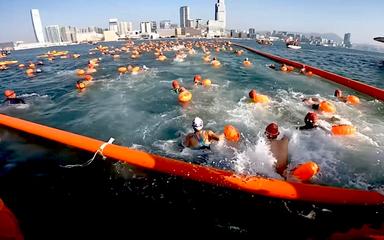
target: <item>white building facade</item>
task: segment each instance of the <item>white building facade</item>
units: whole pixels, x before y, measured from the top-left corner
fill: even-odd
[[[39,11],[38,9],[31,9],[31,13],[32,23],[36,40],[39,43],[44,43],[45,41],[43,29],[41,20],[40,16]]]

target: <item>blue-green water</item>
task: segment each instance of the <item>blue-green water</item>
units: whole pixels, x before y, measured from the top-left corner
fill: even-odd
[[[279,124],[284,134],[290,137],[289,152],[292,166],[311,159],[320,165],[321,173],[313,182],[320,184],[365,189],[371,188],[381,191],[384,181],[383,175],[384,165],[384,106],[381,102],[315,77],[308,78],[297,73],[284,73],[266,68],[272,61],[247,52],[240,58],[231,52],[211,53],[221,61],[223,67],[215,69],[202,61],[202,50],[195,48],[198,54],[188,56],[184,63],[172,61],[175,52],[164,52],[168,59],[164,62],[155,61],[153,53],[144,53],[139,59],[131,60],[130,54],[122,53],[118,60],[100,54],[88,55],[91,44],[55,48],[81,54],[80,59],[57,59],[42,66],[43,73],[31,78],[15,66],[6,71],[0,72],[1,85],[0,90],[13,89],[28,102],[28,106],[0,106],[0,112],[5,114],[107,141],[112,136],[119,144],[186,161],[209,165],[251,175],[259,174],[276,178],[282,178],[273,171],[274,160],[262,137],[266,125],[273,121]],[[91,156],[48,143],[11,132],[5,128],[1,128],[0,137],[0,175],[17,177],[55,175],[60,165],[73,164],[87,161]],[[384,54],[343,49],[307,46],[296,52],[278,44],[268,47],[258,45],[252,41],[241,41],[242,44],[354,78],[379,87],[383,87],[384,66]],[[354,137],[333,137],[321,131],[299,132],[294,127],[303,124],[303,118],[309,109],[300,102],[305,96],[316,96],[328,99],[336,105],[337,114],[352,122],[359,132]],[[206,128],[221,132],[225,124],[232,124],[240,130],[242,139],[237,145],[223,142],[214,145],[207,157],[202,158],[200,152],[179,148],[183,136],[191,131],[191,121],[197,115],[204,120]],[[81,93],[74,88],[78,78],[75,69],[85,68],[88,60],[95,57],[102,57],[101,64],[94,76],[94,83]],[[134,188],[129,182],[132,177],[132,170],[116,162],[110,171],[103,172],[108,178],[116,177],[124,179],[123,187],[110,184],[105,194],[123,194],[127,189]],[[177,100],[177,95],[171,91],[171,82],[176,79],[193,93],[193,100],[188,106],[181,106]],[[361,104],[355,108],[334,100],[333,91],[339,87],[349,94],[360,96]],[[13,52],[9,58],[23,63],[37,60],[36,56],[53,49],[37,49]],[[246,99],[251,88],[271,97],[271,103],[266,106],[251,104]],[[138,75],[118,75],[117,68],[128,64],[146,66],[150,69]],[[211,88],[193,87],[193,77],[196,73],[213,81]],[[63,191],[63,187],[53,185],[49,189],[71,196],[75,190]],[[246,56],[254,63],[251,68],[242,67],[242,61]],[[78,170],[78,175],[87,174],[96,162],[82,170]],[[61,169],[60,174],[72,173],[77,170]],[[119,47],[124,43],[118,42],[107,45]],[[56,180],[55,184],[62,185],[66,181]],[[154,182],[148,181],[147,186],[153,186]],[[87,181],[85,187],[94,185]]]
[[[103,140],[114,137],[120,144],[154,153],[188,161],[199,161],[201,153],[179,147],[182,137],[191,131],[191,120],[198,115],[205,121],[205,127],[220,132],[226,124],[233,124],[241,131],[243,140],[237,145],[222,143],[213,146],[208,159],[202,159],[204,164],[248,174],[261,174],[277,178],[281,178],[273,170],[274,160],[261,136],[266,125],[272,121],[277,122],[291,139],[289,148],[292,167],[299,163],[310,160],[315,161],[321,166],[322,174],[314,181],[323,184],[361,188],[380,187],[383,182],[384,157],[383,146],[384,142],[383,103],[343,88],[349,93],[358,95],[363,101],[357,108],[336,101],[332,96],[334,91],[338,86],[314,77],[310,78],[294,73],[288,74],[271,70],[265,66],[272,61],[250,53],[239,57],[228,51],[213,54],[219,58],[223,66],[217,70],[202,61],[202,51],[187,58],[185,62],[173,62],[174,52],[165,52],[169,59],[164,62],[155,61],[155,57],[152,52],[143,54],[139,59],[132,60],[128,54],[122,53],[120,58],[114,60],[109,56],[103,56],[98,72],[94,76],[94,83],[81,93],[75,89],[76,76],[75,69],[86,67],[86,62],[92,57],[101,57],[98,53],[94,55],[87,55],[91,45],[79,45],[63,48],[73,53],[78,53],[82,55],[80,59],[57,59],[52,62],[48,62],[41,68],[44,72],[32,78],[27,77],[23,71],[15,67],[0,74],[2,79],[1,91],[10,88],[26,99],[28,106],[1,106],[1,112],[14,116]],[[298,51],[293,51],[278,44],[270,47],[261,47],[252,41],[244,41],[245,44],[276,54],[349,76],[361,76],[361,66],[371,74],[362,79],[379,86],[382,84],[379,77],[383,72],[381,54],[333,48],[322,48],[307,46]],[[321,132],[302,133],[295,130],[295,126],[302,124],[305,113],[311,110],[301,103],[301,98],[314,95],[329,99],[336,105],[338,114],[352,122],[360,132],[354,137],[332,137]],[[170,91],[171,81],[176,79],[193,92],[193,100],[188,106],[182,107],[177,101],[177,96]],[[247,96],[250,89],[254,89],[271,97],[272,103],[267,106],[262,106],[248,103]],[[36,56],[44,53],[48,49],[38,49],[25,51],[14,52],[11,58],[23,62],[36,60]],[[117,68],[128,64],[146,66],[150,69],[138,75],[118,75]],[[192,79],[196,73],[212,80],[213,84],[211,88],[193,87]],[[253,63],[253,67],[247,69],[241,65],[243,57],[248,57]],[[23,155],[13,159],[7,159],[8,164],[23,160]],[[118,47],[123,44],[117,42],[114,46]]]

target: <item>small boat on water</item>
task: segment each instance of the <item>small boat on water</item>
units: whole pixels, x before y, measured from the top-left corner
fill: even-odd
[[[298,39],[294,40],[288,40],[287,38],[286,43],[287,48],[293,49],[298,50],[296,49],[301,49],[300,43]]]
[[[288,48],[298,50],[296,49],[301,49],[301,46],[293,45],[287,45]]]

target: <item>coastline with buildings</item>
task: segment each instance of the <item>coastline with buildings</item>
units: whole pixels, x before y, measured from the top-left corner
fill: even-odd
[[[95,26],[83,27],[52,25],[43,27],[39,10],[34,8],[30,10],[32,25],[36,41],[33,43],[25,43],[22,41],[0,43],[0,49],[17,50],[47,47],[62,46],[85,43],[90,43],[137,39],[181,38],[229,38],[254,39],[258,42],[271,44],[276,41],[298,41],[302,44],[308,44],[317,46],[353,48],[357,49],[379,51],[384,51],[384,47],[365,44],[360,44],[352,45],[351,38],[351,33],[345,33],[344,38],[332,33],[325,34],[317,33],[304,33],[285,31],[258,31],[254,28],[249,28],[249,31],[234,29],[227,30],[226,17],[226,8],[224,0],[217,0],[215,6],[214,19],[210,20],[204,20],[200,18],[192,19],[190,6],[181,6],[179,10],[180,24],[173,23],[169,20],[160,20],[159,22],[152,20],[143,21],[139,23],[139,29],[133,29],[133,22],[110,18],[108,21],[108,28],[97,27]]]

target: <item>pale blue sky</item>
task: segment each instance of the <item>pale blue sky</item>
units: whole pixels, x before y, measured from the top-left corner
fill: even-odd
[[[227,16],[227,28],[248,30],[251,26],[257,30],[278,30],[308,32],[318,32],[322,33],[333,32],[342,37],[345,32],[352,32],[352,43],[375,43],[372,38],[384,34],[384,0],[264,0],[226,0]],[[157,21],[167,19],[179,24],[179,7],[185,5],[190,6],[190,12],[191,18],[201,18],[205,20],[214,19],[214,8],[215,0],[135,0],[92,1],[70,0],[60,1],[50,0],[14,0],[10,1],[0,0],[1,13],[0,18],[0,42],[8,41],[23,40],[27,42],[33,42],[34,38],[30,15],[30,8],[36,8],[40,10],[43,26],[56,24],[61,25],[84,26],[94,26],[107,27],[109,18],[118,18],[119,20],[132,21],[136,28],[140,21],[155,20]]]

